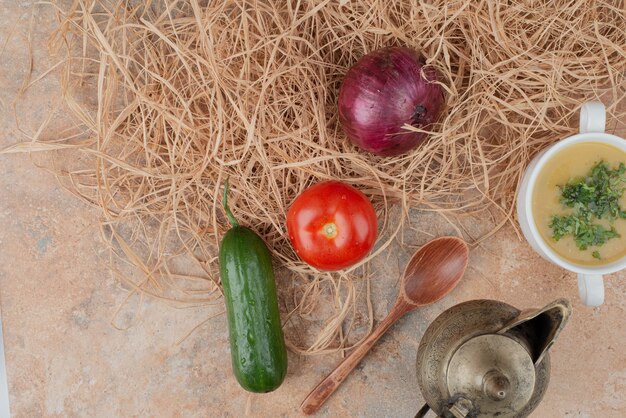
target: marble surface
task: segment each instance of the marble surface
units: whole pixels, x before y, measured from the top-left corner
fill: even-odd
[[[225,316],[216,317],[183,338],[209,315],[209,307],[182,309],[154,300],[130,300],[137,309],[116,311],[129,294],[108,269],[104,245],[98,234],[98,211],[74,197],[60,186],[54,175],[36,165],[62,156],[0,155],[0,301],[5,339],[11,407],[13,417],[242,417],[297,417],[300,401],[341,359],[339,354],[309,357],[289,353],[289,372],[284,384],[274,393],[250,396],[239,388],[231,372]],[[419,341],[429,323],[446,308],[463,301],[479,298],[498,299],[521,308],[540,307],[561,296],[573,301],[574,314],[552,350],[552,375],[547,394],[532,417],[602,418],[626,416],[626,273],[617,273],[606,278],[606,304],[594,309],[580,305],[574,276],[540,259],[508,226],[471,252],[469,268],[458,289],[448,298],[403,318],[381,341],[320,411],[319,417],[411,417],[422,404],[413,365]],[[53,62],[44,43],[54,23],[53,16],[38,9],[33,13],[30,1],[0,0],[0,148],[24,140],[23,132],[32,136],[48,113],[59,106],[58,81],[53,76],[31,89],[16,108],[20,124],[15,123],[13,102],[28,69],[28,29],[31,24],[35,76]],[[397,277],[411,250],[394,245],[377,263],[387,263],[386,274],[372,278],[375,321],[380,321],[391,306],[398,287]],[[415,213],[413,225],[427,229],[432,220],[425,214]],[[430,238],[418,232],[406,240],[417,246]]]

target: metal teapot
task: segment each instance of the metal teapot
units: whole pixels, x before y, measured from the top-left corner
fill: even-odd
[[[427,404],[417,413],[416,418],[424,417],[430,408],[442,418],[468,418],[479,417],[520,418],[529,416],[542,399],[549,381],[550,368],[548,351],[571,315],[571,303],[565,299],[558,299],[540,310],[521,311],[505,303],[491,300],[475,300],[459,304],[445,311],[429,326],[420,343],[417,355],[417,374],[419,386]]]

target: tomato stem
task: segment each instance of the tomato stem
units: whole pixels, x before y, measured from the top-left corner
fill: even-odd
[[[227,177],[224,184],[223,205],[226,215],[229,220],[230,224],[234,227],[239,226],[239,224],[230,210],[227,203],[227,197],[229,185],[229,177]]]
[[[335,223],[329,222],[323,226],[323,232],[326,237],[330,239],[336,237],[337,233],[337,227]]]

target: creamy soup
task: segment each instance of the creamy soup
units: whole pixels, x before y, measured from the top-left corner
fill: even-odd
[[[538,175],[532,197],[532,210],[536,225],[544,241],[558,254],[565,259],[575,264],[584,265],[601,265],[610,263],[626,255],[626,219],[616,219],[612,225],[620,236],[609,240],[601,246],[590,246],[585,251],[578,248],[573,237],[569,235],[563,237],[558,241],[553,238],[553,231],[550,226],[553,215],[569,215],[573,213],[573,209],[565,206],[560,202],[561,192],[559,185],[564,185],[573,179],[584,177],[588,175],[593,167],[600,161],[606,162],[611,169],[617,168],[620,162],[626,163],[626,153],[617,148],[602,143],[586,142],[571,145],[565,148],[548,160]],[[609,220],[595,218],[594,223],[610,228]],[[620,208],[626,208],[626,191],[620,200]],[[595,250],[601,255],[600,259],[592,257]]]

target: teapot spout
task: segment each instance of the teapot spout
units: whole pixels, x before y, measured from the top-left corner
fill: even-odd
[[[538,310],[529,310],[521,312],[519,316],[497,333],[502,334],[506,334],[514,338],[525,345],[531,356],[533,362],[536,366],[540,362],[553,344],[570,317],[572,310],[571,303],[566,299],[562,298],[554,301],[543,308]]]

